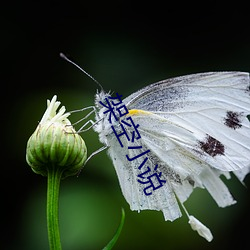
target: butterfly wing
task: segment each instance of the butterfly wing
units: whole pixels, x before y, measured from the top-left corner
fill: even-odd
[[[137,211],[149,209],[150,210],[158,210],[162,211],[166,220],[172,221],[181,216],[181,212],[178,205],[174,192],[170,184],[168,183],[157,190],[157,192],[154,192],[150,195],[145,195],[144,190],[144,186],[138,182],[138,177],[142,172],[138,168],[142,162],[142,158],[138,158],[132,161],[128,161],[126,154],[130,159],[144,152],[146,148],[125,151],[125,149],[121,148],[116,137],[110,137],[109,140],[110,146],[108,152],[112,160],[118,177],[122,192],[126,200],[130,205],[131,210],[135,210]],[[147,154],[148,158],[146,165],[152,169],[153,169],[156,163],[155,157],[151,154]],[[167,183],[172,178],[177,180],[178,176],[172,176],[174,175],[169,168],[165,168],[166,176],[164,173],[164,178],[167,177]],[[121,137],[121,141],[125,148],[128,148],[129,144],[127,140]],[[142,145],[140,141],[135,141],[132,146],[140,146]],[[127,131],[130,136],[132,131]]]
[[[250,113],[250,101],[249,78],[248,73],[236,72],[220,72],[216,73],[209,73],[197,74],[175,78],[157,83],[149,86],[135,93],[123,101],[127,105],[128,109],[145,110],[157,115],[169,124],[173,124],[180,127],[185,131],[190,131],[194,136],[194,140],[187,141],[174,130],[169,132],[168,136],[188,150],[213,167],[223,171],[229,171],[240,170],[244,168],[249,168],[250,163],[249,159],[250,141],[250,124],[246,116]],[[146,114],[143,119],[142,123],[148,119]],[[135,114],[132,119],[137,119]]]
[[[193,134],[171,124],[165,124],[165,121],[154,115],[149,115],[144,122],[145,115],[136,115],[134,122],[140,124],[139,131],[141,136],[140,140],[130,143],[124,138],[120,138],[125,148],[121,148],[116,137],[112,137],[109,141],[111,143],[108,151],[115,167],[123,194],[130,206],[131,210],[143,210],[147,209],[154,210],[160,210],[164,213],[165,220],[170,220],[172,221],[181,216],[181,213],[175,196],[183,203],[189,196],[195,187],[205,188],[208,190],[219,206],[224,207],[236,203],[226,186],[219,177],[221,172],[210,167],[210,165],[196,157],[180,144],[175,142],[169,135],[170,129],[174,131],[184,140],[191,142],[196,139]],[[158,165],[157,174],[162,173],[162,179],[167,182],[160,188],[152,192],[152,195],[145,195],[144,190],[148,185],[142,184],[138,182],[138,176],[149,167],[152,171],[156,165]],[[145,165],[139,171],[139,167],[145,158],[141,157],[129,162],[127,156],[131,159],[142,153],[147,149],[151,150],[147,155],[148,159]],[[142,146],[142,149],[133,149],[124,150],[131,146]],[[131,138],[133,131],[127,128],[128,136]]]

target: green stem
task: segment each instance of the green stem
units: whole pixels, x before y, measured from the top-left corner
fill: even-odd
[[[50,250],[61,250],[60,234],[59,229],[59,210],[58,212],[59,204],[59,193],[60,183],[62,172],[61,168],[56,167],[52,167],[54,168],[48,168],[48,173],[47,194],[47,222],[48,236],[50,248]]]

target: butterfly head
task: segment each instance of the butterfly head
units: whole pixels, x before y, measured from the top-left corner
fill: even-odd
[[[99,138],[101,142],[108,146],[109,146],[108,139],[108,138],[113,132],[112,126],[116,127],[119,126],[119,121],[116,121],[112,116],[110,112],[108,112],[108,97],[110,97],[110,92],[104,92],[103,90],[99,91],[97,90],[95,97],[95,98],[96,118],[95,116],[96,123],[93,129],[99,134]]]

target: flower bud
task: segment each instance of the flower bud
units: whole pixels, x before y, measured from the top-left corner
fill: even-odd
[[[49,169],[53,168],[56,170],[62,171],[62,177],[65,177],[77,174],[86,160],[87,156],[87,151],[85,143],[79,134],[77,134],[70,122],[67,118],[71,113],[65,113],[66,109],[63,105],[57,113],[56,112],[61,102],[56,101],[57,96],[54,96],[51,101],[47,100],[47,109],[44,114],[41,121],[34,132],[29,139],[27,144],[26,159],[27,162],[35,173],[47,176]]]

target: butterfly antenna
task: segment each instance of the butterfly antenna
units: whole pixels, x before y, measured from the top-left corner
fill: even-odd
[[[92,76],[84,70],[78,65],[67,57],[67,56],[62,53],[60,53],[60,57],[62,58],[76,67],[90,78],[96,83],[97,83],[97,84],[101,89],[103,92],[103,88],[101,84]]]

